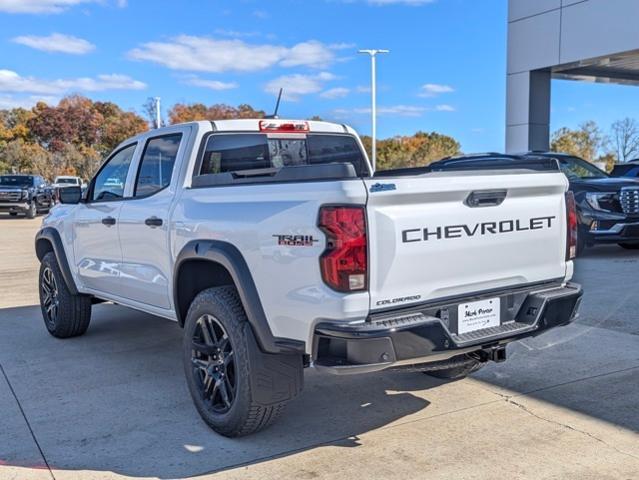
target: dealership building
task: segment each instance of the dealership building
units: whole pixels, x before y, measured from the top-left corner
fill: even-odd
[[[610,83],[639,84],[639,0],[509,0],[508,31],[506,143],[506,151],[519,152],[530,150],[545,150],[549,149],[551,100],[551,80],[555,78]]]

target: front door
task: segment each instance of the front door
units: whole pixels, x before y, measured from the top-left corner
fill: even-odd
[[[85,202],[78,205],[73,222],[74,238],[74,254],[79,280],[84,287],[99,292],[121,296],[123,291],[119,282],[122,256],[118,232],[118,223],[124,195],[124,191],[130,166],[136,149],[137,144],[131,144],[115,152],[104,164],[90,185]]]

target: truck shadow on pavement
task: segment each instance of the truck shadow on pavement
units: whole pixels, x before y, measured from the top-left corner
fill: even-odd
[[[184,379],[181,358],[182,331],[175,323],[105,303],[95,307],[91,325],[85,337],[67,340],[58,340],[46,334],[38,306],[0,309],[0,326],[8,334],[0,337],[0,364],[28,421],[38,445],[33,441],[4,377],[0,373],[0,411],[11,412],[10,429],[0,429],[0,465],[41,468],[44,462],[36,447],[40,447],[51,469],[114,472],[126,475],[171,478],[195,475],[290,454],[326,443],[343,447],[357,447],[359,434],[386,426],[428,409],[429,401],[410,392],[419,392],[426,398],[430,388],[442,383],[419,373],[389,373],[350,377],[339,377],[310,370],[306,372],[304,392],[291,402],[282,418],[268,430],[240,439],[227,439],[216,434],[203,423],[193,407]]]

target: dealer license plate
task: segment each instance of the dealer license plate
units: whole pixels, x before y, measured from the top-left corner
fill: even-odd
[[[500,325],[500,298],[490,299],[474,302],[460,304],[458,307],[458,334],[460,335],[471,332]]]

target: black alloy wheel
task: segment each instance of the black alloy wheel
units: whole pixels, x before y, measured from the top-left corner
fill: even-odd
[[[205,314],[198,318],[193,332],[192,339],[191,361],[195,380],[202,400],[210,405],[211,410],[218,414],[227,413],[231,408],[236,397],[237,385],[236,367],[233,346],[228,335],[221,323],[213,315]]]
[[[50,327],[50,328],[54,329],[58,321],[59,307],[59,292],[55,276],[51,268],[49,267],[45,267],[42,272],[40,285],[43,308],[45,315],[45,320]]]

